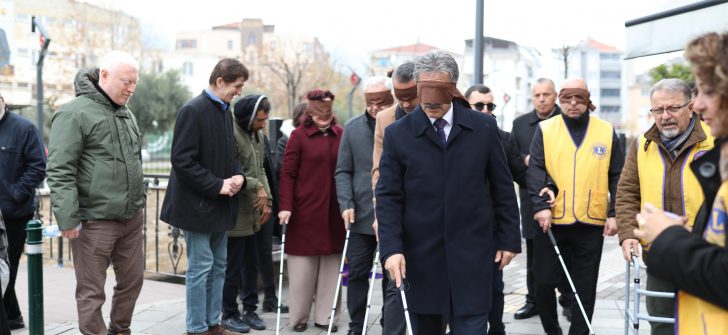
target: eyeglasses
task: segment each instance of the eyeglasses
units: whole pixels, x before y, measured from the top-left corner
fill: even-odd
[[[658,107],[654,107],[649,110],[653,115],[661,115],[665,111],[673,115],[674,115],[681,109],[689,105],[691,101],[687,101],[684,105],[678,106]]]
[[[483,111],[484,107],[488,106],[487,107],[487,110],[490,112],[494,111],[496,107],[496,104],[492,103],[487,103],[487,104],[480,102],[472,104],[471,105],[478,111]]]

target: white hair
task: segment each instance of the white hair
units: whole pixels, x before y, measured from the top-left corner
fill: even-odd
[[[113,70],[122,64],[128,65],[132,67],[137,71],[139,70],[139,63],[128,53],[121,51],[111,51],[103,57],[101,61],[99,66],[100,70],[104,70],[108,72]]]
[[[392,83],[391,78],[384,76],[376,75],[378,76],[372,76],[367,78],[363,81],[362,88],[363,92],[365,92],[371,87],[379,85],[383,85],[388,89],[386,90],[391,90],[392,88]]]

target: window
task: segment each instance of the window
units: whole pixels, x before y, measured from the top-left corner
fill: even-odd
[[[184,62],[182,66],[182,74],[190,76],[194,75],[193,74],[193,63],[188,61],[189,62]]]
[[[620,79],[621,77],[621,72],[617,71],[601,71],[600,74],[601,79]]]
[[[228,49],[231,50],[233,49],[233,40],[228,40],[227,43]]]
[[[182,40],[177,40],[177,46],[176,44],[177,49],[196,49],[197,47],[197,40],[193,39],[184,39]]]
[[[254,45],[258,44],[256,42],[257,40],[255,34],[252,32],[250,32],[248,36],[248,41],[247,45]]]
[[[601,96],[604,97],[619,97],[620,95],[620,89],[601,89],[600,92]]]
[[[621,107],[620,106],[606,105],[604,106],[602,106],[599,110],[603,113],[618,113],[621,111]]]
[[[29,83],[27,82],[18,82],[17,85],[19,88],[27,88],[29,87]]]
[[[600,59],[603,60],[620,60],[621,57],[619,53],[600,53]]]
[[[377,65],[377,67],[383,68],[388,67],[392,66],[391,65],[390,59],[387,57],[380,57],[374,60]]]

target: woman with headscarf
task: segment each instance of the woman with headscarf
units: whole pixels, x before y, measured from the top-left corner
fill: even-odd
[[[711,128],[711,134],[716,138],[715,147],[690,164],[706,195],[703,208],[696,218],[692,233],[683,226],[684,219],[664,212],[647,203],[637,218],[641,229],[635,230],[635,235],[651,243],[650,256],[646,261],[649,273],[671,282],[678,288],[675,329],[677,334],[728,334],[728,253],[725,228],[728,204],[728,132],[728,33],[709,33],[690,41],[684,54],[692,66],[698,89],[698,95],[693,106]]]
[[[288,259],[290,300],[289,321],[294,331],[301,332],[306,330],[312,304],[315,300],[314,326],[323,329],[328,329],[329,317],[336,290],[339,264],[344,244],[345,229],[339,210],[337,199],[334,176],[340,139],[344,129],[337,125],[332,110],[334,95],[329,91],[315,89],[307,93],[308,105],[301,125],[291,133],[283,158],[280,177],[280,206],[279,219],[282,224],[288,224],[285,251]],[[340,307],[340,299],[336,308]]]

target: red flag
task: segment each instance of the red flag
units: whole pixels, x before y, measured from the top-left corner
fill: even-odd
[[[355,86],[358,84],[361,79],[356,73],[352,72],[352,73],[350,77],[351,84]]]

